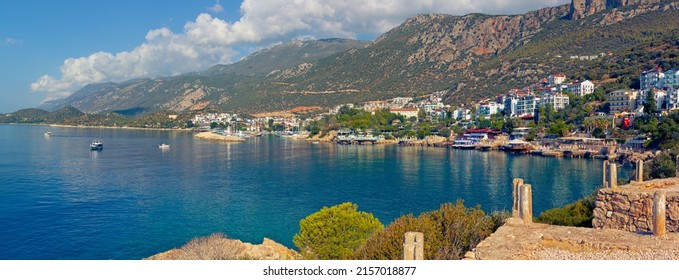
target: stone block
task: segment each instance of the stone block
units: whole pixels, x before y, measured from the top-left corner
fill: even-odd
[[[669,204],[668,202],[667,208],[667,212],[669,220],[674,221],[679,221],[679,204],[677,203],[673,203]]]
[[[613,211],[616,212],[625,213],[629,211],[630,209],[630,203],[626,196],[620,195],[614,198],[610,203]]]

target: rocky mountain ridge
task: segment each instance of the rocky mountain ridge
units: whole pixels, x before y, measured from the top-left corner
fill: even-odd
[[[616,8],[635,5],[641,5],[654,4],[664,2],[670,2],[672,1],[656,0],[573,0],[570,9],[570,18],[576,20],[601,12],[607,9]]]
[[[52,107],[71,105],[85,112],[121,111],[142,114],[162,110],[169,110],[181,112],[211,108],[241,112],[260,112],[285,110],[297,106],[328,106],[401,96],[416,96],[433,91],[444,90],[449,91],[448,102],[463,102],[501,93],[508,88],[527,84],[552,71],[563,71],[588,67],[587,62],[570,62],[567,57],[574,55],[609,53],[648,43],[653,40],[661,40],[679,26],[679,2],[650,0],[620,1],[573,0],[573,4],[541,9],[524,14],[495,16],[476,14],[457,16],[438,14],[417,15],[369,43],[344,41],[340,39],[288,43],[285,48],[263,50],[235,64],[215,66],[204,72],[157,79],[142,79],[120,83],[88,86]]]

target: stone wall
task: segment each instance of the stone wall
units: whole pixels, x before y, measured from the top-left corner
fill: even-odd
[[[617,188],[606,188],[599,190],[596,196],[593,224],[593,228],[604,228],[624,230],[634,232],[653,232],[653,212],[654,194],[659,191],[666,192],[666,230],[669,232],[679,232],[679,181],[676,179],[664,179],[645,182],[633,182],[629,185],[621,186]]]

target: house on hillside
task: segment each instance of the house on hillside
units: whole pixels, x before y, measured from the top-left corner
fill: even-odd
[[[657,68],[652,70],[644,72],[640,75],[640,89],[655,88],[663,88],[665,74],[663,73],[661,68]]]
[[[559,93],[551,93],[549,94],[544,94],[541,99],[541,104],[543,107],[552,106],[552,108],[556,111],[558,111],[566,108],[566,107],[569,103],[569,99],[568,95]]]
[[[566,79],[565,75],[561,73],[556,73],[558,74],[553,74],[548,76],[548,85],[551,86],[559,85],[563,83],[564,83],[565,79]]]
[[[608,96],[608,101],[610,105],[610,113],[614,114],[622,112],[633,112],[636,108],[636,102],[639,92],[635,90],[624,89],[626,90],[618,90],[610,92]]]
[[[418,114],[419,110],[418,108],[391,108],[388,110],[392,113],[404,116],[406,120],[412,117],[418,118]]]
[[[590,94],[594,92],[594,85],[591,81],[587,80],[585,80],[585,81],[568,85],[567,91],[575,95],[581,97],[585,95]]]

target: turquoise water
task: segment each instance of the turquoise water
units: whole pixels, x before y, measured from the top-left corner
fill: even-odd
[[[535,214],[550,208],[563,206],[593,192],[601,180],[601,161],[579,159],[560,159],[513,155],[502,153],[391,146],[343,146],[327,143],[315,144],[272,137],[253,138],[244,143],[218,144],[195,139],[187,132],[78,128],[61,128],[40,126],[0,125],[0,259],[138,259],[182,245],[194,237],[219,232],[244,241],[258,243],[267,237],[292,247],[292,237],[298,230],[298,221],[323,207],[350,201],[358,204],[359,210],[371,212],[385,224],[404,214],[435,210],[442,203],[464,199],[466,206],[480,205],[486,211],[511,209],[511,179],[518,176],[533,185],[534,207]],[[89,145],[94,138],[103,140],[104,151],[89,151]],[[157,149],[160,143],[171,144],[170,150]],[[52,131],[53,137],[45,138],[44,131]]]

